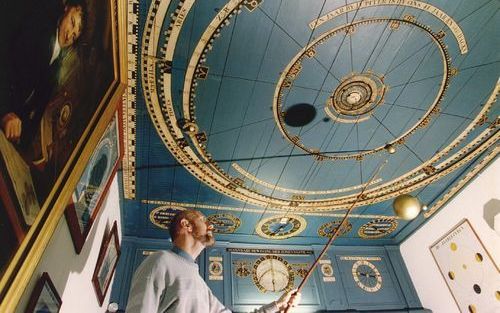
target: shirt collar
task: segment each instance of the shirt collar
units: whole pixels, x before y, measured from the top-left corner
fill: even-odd
[[[178,255],[186,259],[187,260],[192,262],[195,263],[195,261],[192,257],[191,255],[190,255],[186,252],[180,248],[174,245],[171,250],[172,251]]]
[[[53,65],[51,64],[56,60],[59,55],[61,51],[61,49],[58,38],[59,31],[59,27],[56,31],[55,43],[54,44],[53,51],[49,65]]]

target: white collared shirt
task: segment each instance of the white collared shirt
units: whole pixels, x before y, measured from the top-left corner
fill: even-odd
[[[57,29],[56,32],[56,37],[55,41],[52,55],[51,59],[49,63],[49,65],[53,65],[51,64],[56,60],[59,55],[61,51],[61,48],[58,39],[58,35],[59,29]]]

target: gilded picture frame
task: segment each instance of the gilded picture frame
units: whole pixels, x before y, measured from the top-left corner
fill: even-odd
[[[116,221],[115,221],[110,231],[104,235],[95,269],[93,274],[92,281],[98,300],[99,304],[102,305],[108,290],[120,256],[120,246]]]
[[[106,198],[107,193],[118,168],[123,155],[121,123],[121,118],[120,110],[118,110],[101,138],[94,151],[71,196],[71,198],[65,212],[66,219],[69,227],[76,253],[80,254],[87,237],[98,214]]]
[[[118,0],[64,0],[35,1],[21,0],[5,4],[12,13],[0,22],[0,38],[5,43],[0,50],[0,64],[7,74],[0,79],[0,88],[11,93],[0,93],[0,233],[0,244],[4,247],[0,261],[0,312],[14,311],[57,225],[94,149],[111,121],[122,98],[126,83],[126,53],[127,49],[126,32],[126,3]],[[25,72],[26,76],[10,81],[14,72],[22,76],[24,63],[31,64],[32,60],[43,59],[43,71]],[[38,33],[47,30],[52,36],[40,44],[51,48],[48,59],[34,48],[42,36]],[[11,116],[22,121],[17,134],[6,126]],[[73,25],[79,34],[64,33],[68,26],[64,21]],[[36,76],[36,82],[31,82],[26,77]],[[26,107],[28,111],[22,112],[16,109]],[[61,14],[50,19],[46,15]],[[29,86],[17,86],[25,81]],[[21,26],[27,28],[21,32]]]

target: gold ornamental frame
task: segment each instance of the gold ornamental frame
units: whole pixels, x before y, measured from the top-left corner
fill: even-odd
[[[114,115],[117,107],[121,102],[127,81],[127,35],[126,31],[127,9],[125,1],[115,0],[109,0],[108,4],[110,9],[109,20],[111,27],[111,33],[113,68],[113,78],[91,117],[89,122],[85,127],[67,161],[63,167],[47,197],[46,201],[40,204],[40,210],[19,246],[13,255],[0,278],[0,312],[14,312],[29,283],[62,216],[72,192],[89,159],[96,144]]]

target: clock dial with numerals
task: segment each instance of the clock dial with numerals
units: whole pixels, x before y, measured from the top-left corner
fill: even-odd
[[[213,226],[213,231],[216,233],[234,233],[239,227],[241,223],[240,219],[232,214],[212,214],[207,217],[207,221]]]
[[[359,288],[363,289],[364,291],[373,293],[378,291],[382,286],[382,277],[376,266],[372,263],[368,261],[364,260],[359,260],[354,262],[352,268],[352,272],[353,278]]]
[[[396,219],[392,218],[380,218],[371,221],[361,226],[358,231],[358,235],[362,238],[367,239],[372,239],[381,238],[386,236],[393,232],[397,227],[398,223]]]
[[[254,263],[253,270],[253,279],[254,283],[260,291],[265,292],[269,291],[274,292],[280,292],[284,290],[291,290],[294,282],[294,275],[293,270],[289,263],[281,257],[274,255],[267,255],[260,258]]]
[[[306,226],[306,222],[304,218],[297,215],[288,214],[284,216],[282,215],[267,218],[260,221],[257,226],[256,229],[257,234],[264,238],[273,239],[283,239],[298,235],[300,233],[304,230]]]

